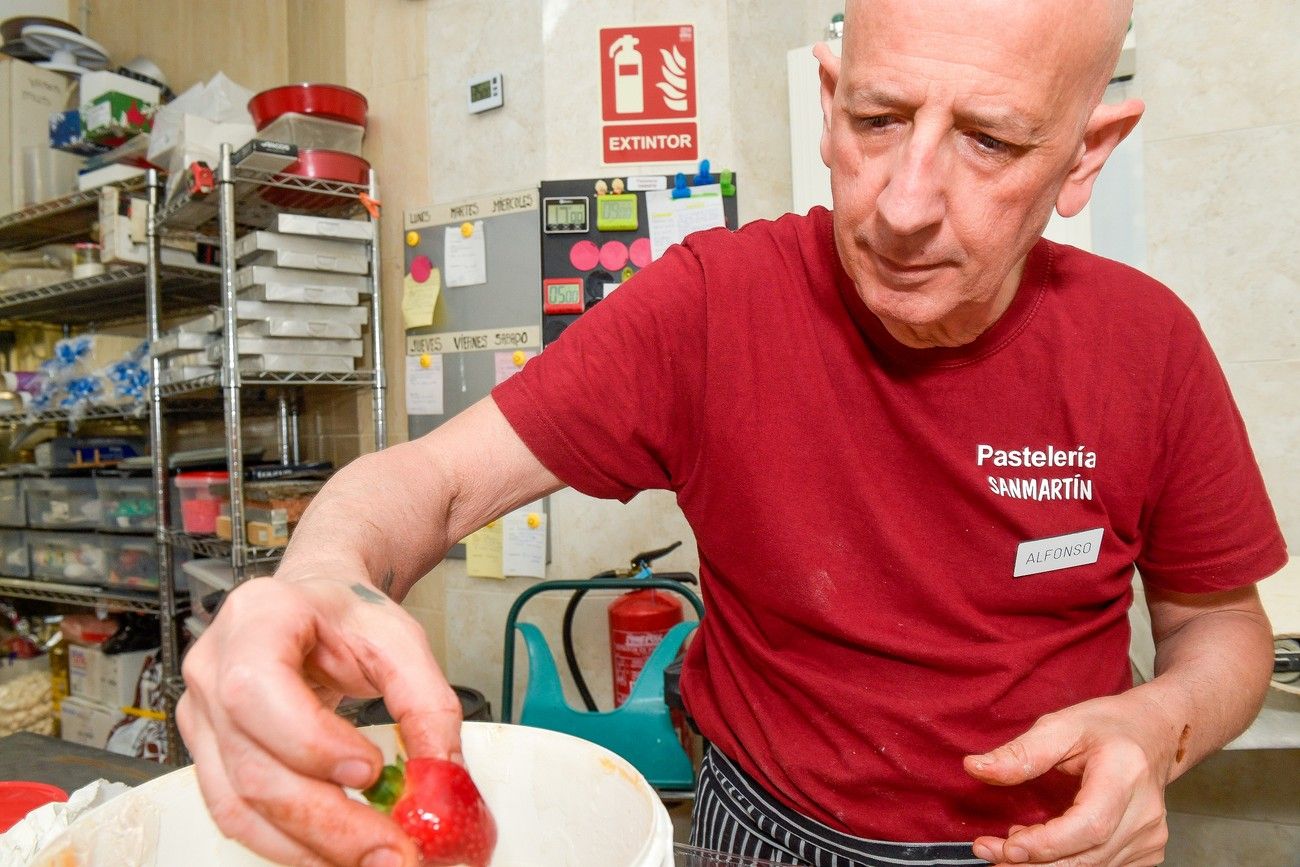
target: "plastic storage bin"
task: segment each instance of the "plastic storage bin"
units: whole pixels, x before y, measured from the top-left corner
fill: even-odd
[[[19,527],[25,526],[27,522],[26,507],[26,502],[24,494],[24,480],[18,473],[0,473],[0,526]]]
[[[95,478],[95,487],[100,504],[101,528],[113,531],[150,532],[155,529],[155,501],[151,477],[125,477],[103,476]]]
[[[104,536],[103,541],[107,585],[130,589],[157,589],[159,582],[157,544],[151,537],[125,536]]]
[[[103,584],[106,579],[104,548],[100,537],[90,533],[60,533],[31,531],[27,535],[31,567],[31,577],[58,582],[80,584]]]
[[[188,576],[191,599],[191,614],[204,627],[211,622],[225,594],[234,587],[233,571],[228,561],[221,559],[197,559],[184,564],[181,570]]]
[[[221,504],[228,497],[229,477],[228,472],[187,472],[178,474],[174,481],[180,503],[182,528],[186,533],[202,535],[214,534]]]
[[[93,529],[100,525],[100,504],[96,492],[94,479],[87,477],[29,477],[23,480],[27,504],[27,522],[30,527],[60,530],[67,529]]]
[[[337,150],[360,156],[365,127],[356,124],[294,112],[285,112],[258,132],[258,138],[269,141],[290,143],[300,148]]]
[[[7,577],[26,578],[30,576],[27,544],[24,531],[20,529],[0,529],[0,575]]]

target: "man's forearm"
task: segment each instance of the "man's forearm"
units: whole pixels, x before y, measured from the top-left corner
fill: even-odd
[[[415,582],[440,560],[449,548],[447,517],[452,493],[447,479],[425,458],[419,445],[407,443],[361,457],[336,473],[309,506],[294,534],[279,571],[286,576],[335,572],[356,577],[363,573],[381,592],[401,600]]]
[[[1268,687],[1272,655],[1272,633],[1253,588],[1224,595],[1224,604],[1206,605],[1199,611],[1189,597],[1148,592],[1156,643],[1156,678],[1133,689],[1126,696],[1140,701],[1139,713],[1148,713],[1165,724],[1170,766],[1170,782],[1243,731],[1256,717]]]

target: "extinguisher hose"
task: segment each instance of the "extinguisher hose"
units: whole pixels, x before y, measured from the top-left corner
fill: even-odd
[[[578,605],[588,591],[584,589],[575,591],[568,602],[564,613],[562,627],[562,640],[564,654],[568,668],[583,703],[587,710],[593,712],[597,711],[597,707],[582,673],[575,653],[572,630],[572,625]]]

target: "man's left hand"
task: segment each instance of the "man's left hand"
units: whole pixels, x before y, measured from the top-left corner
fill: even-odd
[[[978,780],[995,785],[1016,785],[1037,777],[1053,768],[1083,778],[1075,802],[1064,814],[1040,825],[1011,827],[1006,838],[987,836],[974,840],[974,854],[997,865],[1027,864],[1060,867],[1145,867],[1162,863],[1168,835],[1163,797],[1177,746],[1177,734],[1170,736],[1168,721],[1153,708],[1129,694],[1095,699],[1043,716],[1026,733],[987,754],[964,758],[965,770]]]

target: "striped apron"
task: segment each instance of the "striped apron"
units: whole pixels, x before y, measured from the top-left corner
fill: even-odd
[[[845,834],[782,805],[712,745],[707,745],[702,759],[692,817],[691,844],[700,848],[805,867],[894,867],[898,865],[927,865],[945,867],[988,864],[974,855],[970,843],[901,843],[872,840]]]

